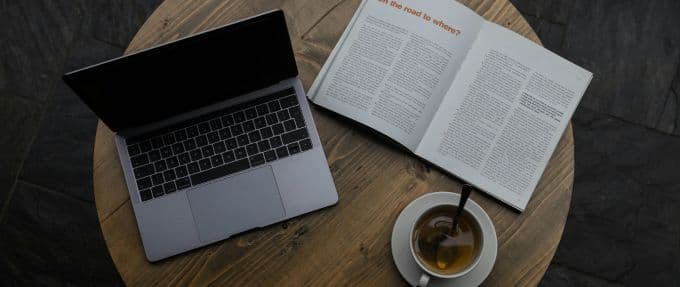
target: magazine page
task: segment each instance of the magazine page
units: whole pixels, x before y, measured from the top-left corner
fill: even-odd
[[[309,98],[315,103],[368,126],[390,137],[412,150],[416,148],[455,75],[478,33],[484,20],[473,12],[455,1],[365,0],[361,4],[354,17],[319,74],[308,94]]]
[[[573,64],[515,33],[491,22],[486,22],[453,83],[443,99],[442,103],[417,150],[416,154],[458,176],[515,208],[524,210],[552,154],[592,77],[591,73]]]

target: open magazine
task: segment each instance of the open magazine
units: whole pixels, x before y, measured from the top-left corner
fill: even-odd
[[[515,208],[524,210],[560,138],[591,79],[592,74],[511,31],[484,19],[463,5],[451,0],[420,1],[364,0],[317,77],[308,94],[312,102],[359,122],[399,142],[418,156],[446,170]]]

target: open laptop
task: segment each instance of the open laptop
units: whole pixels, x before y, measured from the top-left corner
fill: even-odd
[[[139,52],[68,73],[62,78],[116,135],[115,141],[147,259],[156,261],[227,238],[237,233],[264,226],[334,204],[338,198],[331,175],[298,74],[283,12],[277,10]]]

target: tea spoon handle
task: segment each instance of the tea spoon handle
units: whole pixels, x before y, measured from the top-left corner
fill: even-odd
[[[462,188],[461,196],[455,216],[454,216],[451,230],[450,234],[452,235],[456,229],[459,221],[459,218],[470,195],[473,189],[472,185],[468,184],[464,184]]]

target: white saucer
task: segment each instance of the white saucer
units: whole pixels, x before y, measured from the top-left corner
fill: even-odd
[[[423,272],[417,264],[410,251],[410,229],[417,216],[432,206],[443,204],[451,204],[458,205],[460,198],[459,194],[448,192],[434,192],[419,197],[404,208],[398,217],[395,223],[391,239],[392,254],[396,266],[405,280],[412,285],[415,285]],[[484,237],[483,240],[484,244],[480,256],[480,260],[477,266],[464,276],[452,279],[442,279],[432,277],[428,286],[454,286],[458,287],[473,286],[479,286],[486,278],[490,273],[496,260],[497,250],[497,239],[495,229],[491,220],[483,209],[477,204],[473,200],[469,199],[465,207],[466,210],[480,219],[480,225]]]

